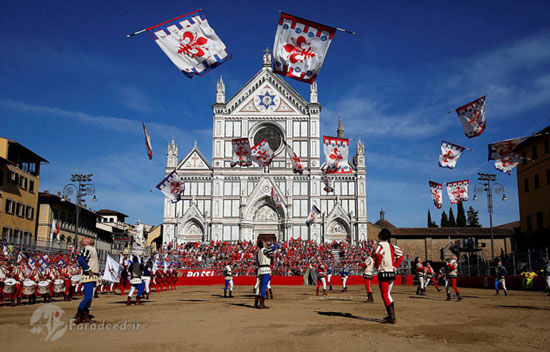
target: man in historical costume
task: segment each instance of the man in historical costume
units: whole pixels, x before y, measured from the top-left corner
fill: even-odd
[[[232,294],[234,285],[233,282],[232,269],[228,262],[228,264],[224,267],[223,273],[224,273],[225,286],[224,287],[224,298],[228,298],[226,297],[232,298],[233,296]],[[227,291],[229,287],[229,296],[227,296]]]
[[[326,290],[327,287],[326,282],[326,268],[324,264],[322,264],[319,260],[319,263],[317,267],[317,282],[316,293],[317,297],[319,294],[319,290],[322,283],[323,289],[323,295],[327,295],[327,291]]]
[[[496,292],[495,295],[499,295],[499,284],[503,286],[502,287],[504,291],[505,296],[507,296],[507,289],[505,279],[508,274],[508,273],[505,267],[503,266],[502,261],[498,261],[498,266],[496,270],[495,287]]]
[[[446,274],[448,283],[446,286],[447,300],[451,300],[450,289],[450,285],[454,290],[457,297],[457,301],[461,301],[462,297],[456,285],[457,278],[458,274],[458,265],[457,256],[453,255],[449,261],[446,266]]]
[[[269,309],[265,305],[266,291],[270,280],[271,272],[272,254],[281,246],[278,244],[274,244],[269,248],[265,248],[265,243],[261,239],[258,243],[259,249],[257,253],[258,274],[259,284],[258,289],[256,290],[254,307],[261,309]]]
[[[362,268],[362,275],[365,288],[367,292],[367,303],[372,303],[373,301],[373,297],[371,287],[370,285],[372,280],[372,277],[374,269],[374,261],[372,257],[367,255],[366,260],[365,258],[363,262],[358,265]]]
[[[143,272],[143,265],[137,256],[134,256],[129,266],[130,280],[131,287],[128,296],[127,300],[126,305],[131,305],[132,301],[132,297],[133,293],[137,290],[136,303],[138,305],[142,304],[141,299],[143,293],[144,285],[142,278]]]
[[[92,322],[92,318],[89,313],[89,311],[93,298],[95,284],[99,279],[99,264],[97,252],[94,246],[95,242],[92,238],[84,237],[80,238],[80,245],[82,248],[78,255],[77,260],[78,263],[82,269],[83,273],[81,281],[81,285],[83,286],[83,298],[79,305],[75,318],[75,323],[79,324],[83,322]]]
[[[343,285],[342,292],[347,292],[347,280],[349,276],[349,269],[345,262],[341,270],[341,277]]]
[[[396,320],[395,313],[394,302],[391,296],[391,291],[396,274],[396,270],[400,265],[403,259],[403,253],[397,246],[393,245],[389,242],[391,235],[388,229],[384,228],[378,234],[379,241],[374,252],[375,267],[378,269],[378,277],[381,294],[388,315],[383,319],[385,323],[395,324]]]
[[[123,254],[120,258],[119,263],[122,269],[118,286],[120,291],[120,295],[125,295],[125,289],[129,283],[128,278],[129,276],[128,271],[129,261],[127,255]]]
[[[0,302],[3,302],[6,295],[4,294],[5,280],[9,278],[10,272],[11,270],[7,262],[7,261],[2,252],[0,252]]]
[[[441,291],[438,286],[436,279],[434,277],[435,274],[433,269],[431,266],[430,262],[426,262],[425,271],[425,289],[429,284],[431,281],[438,292],[440,292]]]
[[[425,291],[425,280],[424,273],[425,275],[425,270],[424,266],[420,257],[415,258],[415,272],[418,282],[418,284],[416,292],[417,295],[423,295]]]
[[[151,279],[153,267],[153,261],[151,257],[149,257],[145,262],[143,269],[142,279],[144,283],[144,286],[145,298],[149,300]]]
[[[54,293],[53,288],[54,290],[54,281],[58,279],[59,275],[59,273],[56,267],[55,266],[55,260],[50,260],[48,266],[44,271],[44,277],[48,282],[49,283],[48,290],[48,294],[43,295],[44,303],[49,302],[51,302],[51,297],[53,297]]]
[[[331,281],[332,277],[333,266],[331,265],[330,264],[327,268],[327,279],[329,287],[330,292],[331,291],[333,290],[332,283]]]

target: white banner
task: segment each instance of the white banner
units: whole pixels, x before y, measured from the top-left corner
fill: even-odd
[[[251,148],[251,153],[254,161],[258,163],[262,167],[269,166],[274,157],[274,153],[265,139],[264,139],[259,143]]]
[[[519,137],[517,138],[509,139],[493,143],[488,145],[489,153],[488,160],[497,160],[502,159],[506,157],[515,150],[518,145],[528,137]]]
[[[120,280],[120,274],[122,270],[122,268],[118,262],[110,256],[108,254],[106,263],[105,265],[105,269],[102,278],[104,280],[112,282],[119,282]]]
[[[285,147],[285,149],[288,155],[291,160],[293,168],[293,172],[297,174],[302,175],[303,173],[303,167],[300,159],[295,153],[290,146],[286,141],[284,141]]]
[[[277,208],[281,207],[283,204],[283,202],[282,198],[278,192],[276,191],[274,187],[272,187],[271,196]]]
[[[500,171],[506,173],[510,175],[512,170],[519,165],[519,164],[523,159],[521,156],[515,153],[509,153],[508,155],[501,159],[496,160],[495,163],[495,168]]]
[[[336,29],[331,27],[293,16],[285,13],[281,13],[277,29],[273,50],[273,68],[274,72],[302,81],[310,83],[314,81],[321,68],[331,41],[335,33]]]
[[[248,138],[238,138],[238,139],[232,139],[233,158],[230,164],[231,168],[237,165],[244,166],[248,166],[252,165],[251,149],[250,144]]]
[[[231,55],[225,45],[210,26],[207,20],[199,9],[189,14],[182,16],[159,25],[148,28],[147,30],[161,49],[179,69],[183,73],[190,78],[203,75],[215,67],[222,64],[229,59]]]
[[[446,184],[447,187],[447,191],[451,204],[456,204],[463,201],[467,201],[469,196],[469,180],[463,180],[461,181],[451,182]]]
[[[176,174],[175,169],[159,183],[156,187],[158,189],[168,198],[173,202],[176,202],[180,200],[182,195],[184,191],[184,184],[181,177]]]
[[[461,155],[465,148],[461,146],[445,141],[441,141],[441,152],[439,158],[439,167],[446,167],[451,169],[455,167],[458,159]]]
[[[465,134],[468,138],[472,138],[480,135],[484,130],[486,126],[485,111],[485,101],[486,97],[484,96],[463,106],[456,109],[456,111],[463,126]]]
[[[332,137],[323,136],[324,151],[325,157],[325,168],[326,173],[351,173],[352,171],[348,161],[349,149],[349,139]]]
[[[432,181],[429,181],[430,191],[434,205],[439,209],[441,209],[443,203],[442,202],[442,185]]]

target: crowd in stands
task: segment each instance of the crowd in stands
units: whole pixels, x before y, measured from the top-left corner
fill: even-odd
[[[346,242],[336,242],[325,244],[320,244],[310,241],[294,239],[281,243],[281,249],[276,252],[274,258],[273,275],[282,276],[303,275],[308,268],[314,267],[321,261],[326,265],[333,266],[336,271],[345,264],[353,272],[359,273],[359,264],[367,254],[370,254],[373,249],[373,241],[362,242],[357,245],[351,245]],[[234,266],[234,275],[239,276],[249,275],[254,276],[256,272],[256,255],[258,248],[253,242],[247,241],[228,242],[219,241],[215,242],[188,243],[177,246],[171,246],[161,251],[171,261],[177,263],[177,267],[190,270],[205,269],[221,271],[226,264]]]

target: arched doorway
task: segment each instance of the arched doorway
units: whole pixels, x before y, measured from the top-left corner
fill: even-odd
[[[330,241],[351,241],[351,235],[348,226],[343,222],[339,219],[332,221],[328,228],[327,234],[326,238]]]
[[[253,218],[254,224],[254,229],[257,240],[261,239],[267,242],[272,243],[276,242],[276,241],[279,236],[280,232],[280,228],[279,223],[280,217],[277,211],[269,204],[264,204],[257,209],[255,213]]]
[[[182,231],[178,237],[178,243],[185,241],[186,242],[200,242],[204,240],[204,231],[202,227],[198,222],[194,220],[190,220],[185,223],[183,227]]]

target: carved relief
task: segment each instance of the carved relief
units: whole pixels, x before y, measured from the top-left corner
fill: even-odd
[[[269,222],[276,222],[278,219],[277,213],[270,206],[266,205],[264,205],[257,211],[254,217],[255,222],[256,221]]]

